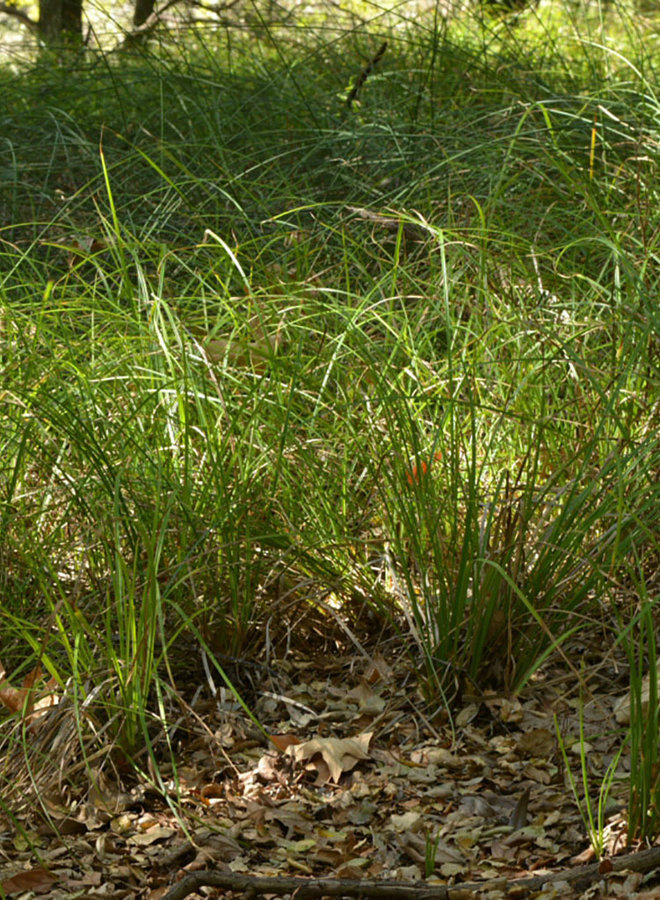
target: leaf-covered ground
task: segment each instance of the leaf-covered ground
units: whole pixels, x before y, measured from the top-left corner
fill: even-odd
[[[338,656],[243,665],[243,690],[272,740],[268,741],[200,657],[198,672],[178,684],[179,708],[174,710],[175,693],[166,702],[169,733],[153,731],[152,758],[160,760],[157,774],[146,753],[140,761],[154,782],[136,781],[119,754],[109,749],[96,760],[92,751],[72,776],[76,727],[65,700],[25,725],[32,761],[35,747],[52,766],[46,785],[37,776],[38,799],[16,805],[14,822],[7,820],[2,835],[2,888],[8,896],[32,891],[53,897],[163,898],[186,873],[209,869],[260,876],[321,877],[439,883],[491,882],[478,896],[602,896],[606,876],[608,896],[660,896],[660,877],[655,873],[606,872],[582,893],[564,881],[540,891],[511,893],[491,881],[555,873],[595,860],[583,819],[571,791],[557,728],[574,776],[584,814],[583,760],[597,823],[600,785],[623,740],[612,711],[617,695],[625,691],[626,672],[612,661],[583,661],[581,676],[567,663],[550,668],[518,699],[497,695],[471,695],[469,685],[462,685],[454,717],[425,700],[407,663],[378,656]],[[601,798],[605,855],[625,853],[625,755],[609,796]],[[22,754],[17,750],[5,757],[5,779],[20,769]],[[200,896],[227,896],[226,891],[204,886]]]

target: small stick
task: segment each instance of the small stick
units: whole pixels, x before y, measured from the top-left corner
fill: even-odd
[[[346,99],[346,108],[350,109],[354,101],[356,100],[361,89],[374,68],[385,54],[389,42],[384,41],[375,55],[367,64],[360,73],[354,85]]]

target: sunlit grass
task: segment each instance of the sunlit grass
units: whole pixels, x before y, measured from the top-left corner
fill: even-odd
[[[1,584],[8,606],[2,662],[19,676],[40,661],[62,688],[75,674],[76,698],[91,697],[106,710],[103,729],[126,755],[139,755],[177,677],[177,644],[187,633],[219,657],[285,654],[294,642],[327,648],[348,641],[361,652],[385,632],[408,652],[429,697],[453,701],[466,686],[519,691],[550,653],[563,654],[573,632],[602,613],[601,598],[657,559],[659,449],[657,439],[657,104],[650,75],[655,64],[629,19],[581,18],[543,5],[514,24],[498,18],[465,19],[447,29],[441,18],[387,24],[388,48],[349,111],[345,92],[380,45],[373,30],[327,33],[261,23],[261,39],[199,33],[188,47],[173,41],[144,57],[77,61],[75,72],[43,66],[3,79],[0,160],[4,174],[0,266],[3,408],[0,536]],[[628,42],[612,50],[610,32]]]

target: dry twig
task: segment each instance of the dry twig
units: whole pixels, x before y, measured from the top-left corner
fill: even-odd
[[[375,67],[382,58],[387,50],[388,42],[384,41],[374,57],[370,59],[368,63],[359,74],[353,87],[346,98],[346,109],[350,109],[353,103],[358,97],[359,93],[367,79]]]
[[[600,878],[606,878],[602,862],[545,875],[512,880],[500,879],[478,883],[467,883],[451,885],[435,885],[424,882],[403,882],[321,878],[311,879],[292,877],[261,877],[225,872],[198,872],[187,875],[164,896],[162,900],[181,900],[204,886],[213,886],[244,893],[251,898],[265,894],[283,895],[295,893],[296,900],[309,900],[323,896],[373,898],[377,900],[468,900],[470,895],[497,889],[501,891],[539,890],[547,883],[566,882],[576,888],[587,886]],[[627,871],[646,872],[660,866],[660,846],[607,860],[611,872]]]

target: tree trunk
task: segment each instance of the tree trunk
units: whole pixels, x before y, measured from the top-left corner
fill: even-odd
[[[133,25],[137,27],[143,24],[147,20],[154,10],[155,0],[135,0],[133,20]]]
[[[46,44],[53,45],[63,44],[78,45],[82,42],[82,0],[40,0],[39,9],[39,32]]]

